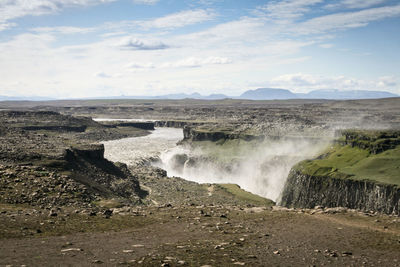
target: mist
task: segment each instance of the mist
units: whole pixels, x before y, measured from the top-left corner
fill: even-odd
[[[103,142],[105,149],[105,158],[115,162],[119,161],[129,165],[142,164],[149,164],[166,170],[169,177],[174,176],[201,183],[233,183],[250,192],[273,200],[278,201],[291,168],[301,160],[312,158],[316,156],[329,145],[330,138],[312,139],[299,137],[293,138],[269,139],[262,141],[227,140],[223,142],[195,142],[191,145],[187,144],[177,145],[183,138],[182,129],[168,128],[158,128],[149,135]]]
[[[165,169],[169,176],[177,176],[192,181],[200,183],[232,183],[237,184],[242,188],[253,193],[273,200],[278,201],[288,175],[292,167],[297,163],[302,160],[314,157],[327,147],[330,142],[326,139],[317,141],[304,138],[298,138],[294,139],[266,140],[261,143],[255,143],[243,141],[237,144],[227,144],[228,148],[222,145],[208,143],[207,147],[198,146],[193,148],[189,146],[178,146],[160,154],[160,160],[153,165]]]

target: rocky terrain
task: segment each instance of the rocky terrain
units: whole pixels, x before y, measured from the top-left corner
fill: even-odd
[[[229,129],[230,133],[244,133],[258,135],[280,136],[285,135],[304,135],[311,136],[332,135],[331,129],[356,128],[400,128],[399,98],[388,98],[384,99],[337,101],[331,101],[314,99],[310,100],[253,101],[228,99],[224,100],[197,100],[193,99],[177,100],[89,100],[75,101],[71,100],[59,101],[31,102],[0,102],[0,109],[11,109],[42,110],[55,111],[68,115],[74,115],[89,116],[95,118],[113,118],[150,119],[160,121],[170,121],[168,126],[176,125],[180,127],[186,124],[202,125],[207,124],[214,129]]]
[[[400,129],[400,98],[377,100],[343,101],[302,100],[278,101],[251,101],[233,100],[211,101],[190,100],[174,101],[109,100],[30,102],[0,102],[0,123],[0,265],[27,266],[59,265],[198,266],[286,266],[301,265],[320,266],[324,265],[343,266],[400,266],[400,221],[388,197],[394,200],[398,193],[371,188],[377,198],[370,198],[371,203],[386,204],[388,209],[348,205],[350,198],[335,199],[335,195],[329,195],[329,202],[310,201],[310,197],[295,193],[283,194],[284,205],[291,208],[279,207],[272,201],[246,191],[234,184],[195,183],[185,180],[181,177],[168,177],[165,170],[152,166],[153,158],[128,165],[105,159],[103,141],[146,135],[155,127],[176,127],[185,129],[182,143],[190,147],[201,147],[210,154],[205,156],[180,159],[177,154],[177,161],[187,165],[188,161],[205,160],[216,162],[218,152],[228,153],[226,161],[218,162],[231,171],[229,162],[237,160],[238,144],[250,144],[253,151],[265,140],[291,140],[291,145],[305,139],[309,145],[333,137],[337,129],[361,129],[372,128],[394,133]],[[333,145],[334,149],[314,160],[322,160],[339,155],[339,148],[366,150],[371,160],[398,149],[397,135],[371,134],[362,139],[359,131],[347,132]],[[294,167],[288,181],[297,190],[310,185],[309,176],[300,181],[294,173],[300,169]],[[366,183],[357,174],[342,166],[334,166],[338,171],[330,169],[329,173],[344,173],[360,183]],[[135,122],[107,121],[96,122],[90,118],[125,118],[146,120]],[[282,162],[282,158],[273,156],[271,165],[262,167],[267,171]],[[310,190],[317,199],[322,191]],[[337,188],[344,193],[347,184]],[[250,161],[253,154],[242,154]],[[359,188],[370,188],[367,184],[360,184]],[[357,201],[365,203],[365,198],[357,197]],[[222,149],[214,152],[215,145]],[[389,177],[395,177],[385,170]]]
[[[0,202],[10,204],[25,204],[50,209],[56,209],[61,206],[74,206],[74,208],[88,208],[93,206],[93,202],[105,198],[116,197],[129,201],[138,202],[145,192],[141,190],[137,180],[127,169],[125,165],[116,165],[104,159],[104,146],[91,144],[98,140],[103,140],[148,134],[143,130],[131,127],[118,128],[108,128],[95,122],[89,118],[82,117],[78,118],[59,114],[54,112],[1,111],[0,120],[4,130],[0,137],[1,187]]]

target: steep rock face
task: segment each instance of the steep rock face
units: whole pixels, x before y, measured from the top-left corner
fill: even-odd
[[[90,144],[86,145],[74,146],[70,148],[65,150],[65,157],[68,161],[76,156],[80,156],[88,159],[97,160],[104,160],[104,145],[102,144]]]
[[[34,131],[45,130],[50,131],[69,132],[85,132],[87,126],[84,125],[80,126],[51,126],[43,125],[39,125],[37,126],[30,126],[20,127],[24,130],[30,131]]]
[[[105,121],[107,122],[101,122],[102,125],[109,128],[126,127],[132,127],[145,130],[154,130],[155,123],[153,122],[111,122]]]
[[[125,198],[135,202],[146,195],[148,193],[141,189],[137,178],[130,172],[125,164],[119,163],[113,163],[104,158],[104,144],[92,144],[90,145],[83,145],[67,149],[64,155],[67,162],[67,169],[72,171],[73,175],[72,177],[77,181],[87,186],[96,192],[106,197],[113,197],[117,196]]]
[[[246,141],[257,140],[262,141],[266,137],[262,136],[255,135],[240,133],[236,133],[224,131],[212,130],[201,130],[187,126],[183,127],[184,140],[199,141],[213,141],[233,139],[241,139]]]
[[[185,127],[183,130],[184,135],[184,139],[188,140],[197,141],[217,141],[221,139],[231,139],[229,134],[224,132],[216,131],[196,131],[196,130],[189,127]]]
[[[155,127],[166,127],[179,128],[183,128],[188,125],[194,126],[195,125],[201,125],[205,123],[198,122],[180,121],[169,120],[167,121],[155,121],[154,123]]]
[[[378,154],[390,149],[394,149],[396,146],[400,145],[400,131],[396,130],[376,131],[369,131],[366,135],[365,131],[348,130],[346,131],[339,132],[343,137],[343,139],[338,141],[339,144],[344,145],[349,145],[352,147],[356,147],[370,151],[373,154]]]
[[[383,184],[371,181],[361,180],[342,179],[329,177],[315,176],[306,175],[294,169],[290,173],[281,196],[280,205],[288,207],[305,208],[312,208],[318,205],[328,207],[345,207],[353,209],[357,209],[367,211],[376,211],[388,214],[393,214],[400,215],[400,188],[395,185]]]

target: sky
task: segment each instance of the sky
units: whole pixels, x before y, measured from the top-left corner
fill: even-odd
[[[52,0],[0,0],[0,95],[11,96],[43,96],[57,98],[157,95],[198,92],[204,95],[215,93],[236,96],[247,90],[264,87],[289,89],[294,92],[303,93],[318,89],[361,90],[389,91],[400,95],[400,0],[264,0]]]

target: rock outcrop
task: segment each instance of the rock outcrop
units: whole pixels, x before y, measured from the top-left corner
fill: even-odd
[[[90,145],[84,145],[77,147],[72,147],[66,150],[65,155],[65,160],[68,162],[66,170],[71,170],[73,174],[72,177],[77,181],[84,184],[104,197],[122,197],[135,202],[146,195],[146,192],[141,189],[137,177],[133,176],[125,164],[119,163],[115,164],[104,158],[104,145],[100,144],[94,144]]]
[[[400,148],[398,144],[400,140],[400,132],[396,130],[346,130],[341,132],[342,136],[328,149],[323,154],[312,160],[305,160],[293,167],[289,175],[282,193],[280,204],[287,207],[312,208],[316,206],[335,207],[340,207],[400,215],[400,178],[399,174],[400,154]]]
[[[104,145],[94,143],[99,140],[111,139],[146,134],[144,130],[131,127],[128,131],[117,128],[109,128],[86,117],[72,117],[49,111],[32,112],[28,111],[0,111],[0,203],[39,205],[45,207],[54,205],[83,207],[89,206],[100,199],[119,199],[122,203],[131,204],[141,203],[141,198],[147,194],[140,188],[137,176],[133,175],[124,164],[113,163],[104,158]]]
[[[106,122],[101,122],[102,125],[109,128],[126,127],[132,127],[145,130],[154,130],[155,124],[154,122],[132,122],[116,121],[118,122],[110,121],[104,121]]]
[[[89,144],[87,145],[73,146],[67,149],[66,149],[64,154],[66,160],[70,160],[75,158],[77,157],[81,157],[86,158],[92,160],[104,160],[104,145],[102,144]]]
[[[205,124],[201,122],[181,121],[171,120],[167,120],[165,121],[161,120],[159,121],[155,121],[154,123],[156,127],[166,127],[179,128],[183,128],[186,126],[194,126],[201,125]]]
[[[342,145],[349,145],[352,147],[356,147],[370,151],[373,154],[378,154],[387,150],[393,149],[400,144],[400,130],[370,131],[367,132],[358,130],[347,130],[339,132],[343,137],[343,138],[337,142]]]
[[[400,215],[400,188],[395,185],[385,184],[367,180],[361,180],[343,179],[330,177],[312,176],[304,174],[297,170],[293,169],[290,173],[281,196],[280,205],[287,207],[304,208],[314,208],[315,206],[336,207],[345,207],[353,209],[357,209],[367,211],[375,211],[390,214]]]
[[[219,140],[240,139],[247,141],[256,140],[260,141],[264,140],[265,136],[261,135],[255,135],[238,132],[230,131],[226,131],[215,129],[200,129],[186,126],[183,128],[184,140],[197,141],[212,141],[214,142]]]

